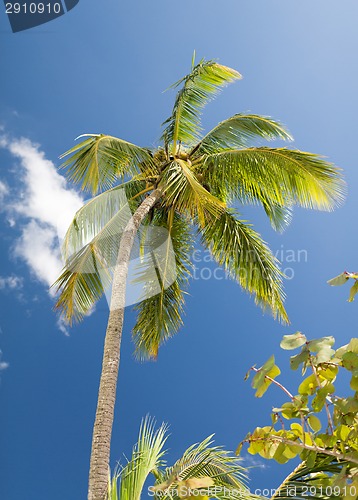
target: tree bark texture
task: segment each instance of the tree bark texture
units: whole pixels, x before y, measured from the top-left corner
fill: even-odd
[[[128,223],[122,235],[113,279],[110,309],[105,338],[102,366],[95,421],[93,432],[89,479],[88,500],[105,500],[107,497],[110,454],[110,448],[116,396],[116,391],[120,358],[120,347],[123,327],[126,289],[126,283],[131,252],[137,231],[143,220],[150,210],[160,198],[162,194],[160,190],[156,189],[142,202]]]

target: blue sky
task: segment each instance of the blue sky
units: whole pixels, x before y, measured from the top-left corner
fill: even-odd
[[[59,214],[62,222],[81,204],[80,195],[57,174],[58,156],[72,145],[76,136],[88,132],[109,133],[146,146],[155,145],[160,135],[160,124],[169,115],[175,94],[162,91],[189,71],[194,48],[198,57],[214,58],[242,72],[244,79],[226,89],[215,102],[209,104],[203,119],[206,128],[239,111],[270,115],[286,124],[295,138],[294,147],[322,154],[344,169],[349,194],[343,207],[330,214],[295,209],[292,225],[281,235],[275,233],[259,209],[244,207],[242,213],[253,222],[274,251],[286,255],[283,267],[292,278],[284,282],[291,325],[284,328],[260,311],[240,288],[228,280],[192,279],[183,330],[161,349],[157,363],[139,364],[134,360],[130,332],[135,316],[127,310],[112,448],[112,463],[129,453],[137,435],[140,418],[148,413],[171,424],[170,460],[174,460],[188,445],[216,432],[216,442],[233,450],[250,429],[268,423],[270,408],[283,400],[274,388],[261,400],[256,400],[243,375],[251,365],[263,362],[274,352],[291,389],[298,378],[288,371],[288,356],[277,347],[282,335],[301,330],[310,338],[333,334],[340,345],[356,335],[356,304],[347,304],[348,288],[328,288],[326,280],[344,270],[357,271],[357,236],[356,225],[358,176],[355,150],[358,109],[356,93],[358,37],[356,26],[358,4],[352,0],[340,4],[329,0],[290,2],[283,0],[225,0],[219,4],[213,0],[136,2],[82,0],[73,10],[50,24],[12,35],[5,13],[0,14],[1,63],[0,170],[1,227],[0,412],[1,445],[0,450],[0,497],[5,500],[34,499],[70,500],[85,498],[91,437],[108,307],[103,299],[93,315],[69,331],[56,319],[48,286],[59,265],[53,243]],[[276,487],[289,468],[248,458],[247,465],[256,465],[251,474],[253,488]],[[211,266],[202,255],[201,269]],[[288,256],[296,255],[296,262],[289,262]]]

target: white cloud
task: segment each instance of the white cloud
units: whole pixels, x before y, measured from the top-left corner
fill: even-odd
[[[7,288],[11,290],[20,289],[23,287],[23,278],[15,275],[11,275],[6,277],[0,276],[0,290],[5,289]]]
[[[7,369],[9,367],[9,363],[7,362],[1,361],[2,353],[1,349],[0,352],[0,371]]]
[[[57,320],[57,326],[62,333],[66,336],[69,336],[69,326],[67,322],[61,317],[60,316]]]
[[[19,160],[21,168],[18,181],[20,181],[21,191],[9,195],[8,209],[11,213],[10,225],[14,225],[17,218],[22,224],[22,233],[20,237],[15,243],[15,254],[25,261],[36,278],[49,287],[59,274],[62,266],[57,236],[63,237],[74,214],[83,204],[83,200],[77,192],[68,188],[65,178],[58,173],[54,163],[46,158],[44,152],[40,150],[39,146],[24,138],[11,140],[3,135],[0,139],[0,146],[7,149],[13,156]],[[0,186],[0,194],[6,191]]]
[[[13,208],[20,214],[51,226],[59,231],[60,236],[64,235],[68,226],[72,219],[74,214],[83,204],[83,200],[76,191],[68,188],[65,178],[59,174],[53,162],[45,158],[44,152],[40,151],[39,146],[30,142],[28,139],[21,138],[21,139],[8,142],[7,147],[10,152],[19,159],[24,170],[22,180],[25,187],[24,199],[14,204]]]
[[[0,181],[0,201],[6,197],[6,211],[8,216],[7,221],[11,228],[15,225],[21,228],[21,233],[14,245],[14,254],[25,261],[33,275],[41,282],[48,287],[56,280],[63,266],[60,253],[58,237],[62,238],[75,213],[83,204],[84,199],[74,190],[69,188],[64,177],[59,174],[54,163],[46,158],[44,153],[38,145],[25,138],[11,139],[4,135],[0,135],[0,147],[5,148],[13,157],[17,159],[19,164],[16,170],[18,189],[10,191],[4,182]],[[15,288],[20,281],[16,282],[15,277],[0,278],[0,288]],[[57,327],[68,336],[67,327],[60,319]],[[54,290],[49,290],[50,295],[54,294]]]
[[[0,182],[0,202],[3,202],[5,198],[8,193],[8,189],[5,183],[1,181]]]
[[[44,226],[32,218],[23,228],[21,236],[17,241],[15,245],[15,255],[21,257],[28,265],[31,270],[37,278],[39,280],[46,285],[50,286],[58,277],[62,267],[62,263],[60,254],[60,250],[58,246],[56,230],[50,226]]]
[[[242,459],[245,467],[251,467],[265,469],[269,467],[266,463],[263,462],[260,457],[255,457],[248,455],[244,455],[246,456],[242,456]]]

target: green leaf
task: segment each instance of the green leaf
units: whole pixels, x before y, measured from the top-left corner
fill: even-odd
[[[308,347],[311,352],[317,352],[321,349],[327,347],[325,346],[329,346],[329,347],[333,345],[335,341],[334,337],[330,336],[326,336],[328,337],[323,337],[318,339],[314,339],[314,340],[308,342]]]
[[[268,387],[272,384],[272,381],[267,378],[268,377],[275,379],[281,373],[279,368],[275,365],[267,372],[262,383],[261,384],[257,389],[257,390],[254,396],[259,398],[263,396],[263,394],[267,391]]]
[[[297,370],[300,365],[300,364],[305,363],[308,361],[309,357],[309,351],[305,346],[300,353],[290,358],[290,365],[292,370]]]
[[[349,343],[347,347],[347,350],[355,353],[358,354],[358,338],[352,338]]]
[[[319,350],[316,355],[316,364],[319,364],[328,362],[331,360],[335,353],[336,352],[332,349],[327,345],[326,345]]]
[[[347,370],[352,371],[356,370],[358,367],[358,354],[348,351],[342,357],[342,364]]]
[[[326,401],[327,396],[334,393],[335,389],[333,385],[334,384],[328,383],[325,387],[318,389],[317,388],[317,393],[312,401],[311,405],[314,412],[319,413],[322,409],[323,408]]]
[[[281,464],[284,464],[288,462],[289,458],[288,459],[285,453],[287,446],[286,444],[282,443],[280,443],[277,448],[273,458],[274,458],[274,460]]]
[[[289,402],[282,404],[282,411],[281,413],[284,418],[288,420],[295,417],[296,415],[296,409],[294,404],[292,403],[287,403]]]
[[[242,448],[243,448],[243,444],[245,443],[241,442],[238,446],[235,452],[236,455],[239,456],[240,456]]]
[[[252,441],[251,440],[250,445],[247,450],[250,454],[254,455],[258,453],[262,450],[263,450],[265,445],[264,441]]]
[[[352,339],[351,339],[347,347],[347,350],[350,351],[355,352],[353,353],[358,354],[358,338],[354,338]]]
[[[354,301],[355,296],[358,292],[358,279],[351,288],[349,297],[348,302],[350,302]]]
[[[315,464],[317,456],[317,452],[313,451],[311,451],[308,455],[306,461],[306,465],[308,469],[313,468]]]
[[[280,348],[287,350],[292,350],[297,348],[301,346],[307,342],[307,339],[305,335],[300,332],[296,332],[295,334],[287,335],[284,336],[280,344]]]
[[[307,419],[309,425],[311,429],[315,432],[319,432],[322,426],[320,421],[319,418],[314,415],[309,415]]]
[[[275,360],[274,356],[271,356],[262,367],[258,370],[253,379],[252,384],[252,388],[257,389],[255,397],[261,397],[266,391],[270,385],[273,382],[265,377],[269,377],[273,379],[278,376],[280,372],[279,368],[275,364]]]
[[[332,286],[339,286],[344,284],[348,281],[349,277],[345,271],[344,273],[342,273],[336,277],[329,280],[327,283]]]
[[[338,367],[333,365],[322,365],[319,370],[318,373],[320,378],[324,378],[325,380],[334,381],[338,373]]]
[[[263,373],[267,374],[275,365],[275,357],[272,355],[265,363],[262,367],[261,369]]]
[[[351,428],[349,426],[345,425],[340,425],[335,429],[334,433],[341,441],[346,442],[351,432]]]
[[[354,376],[351,378],[350,385],[350,386],[352,390],[357,392],[358,390],[358,376]]]
[[[312,352],[317,352],[314,362],[316,365],[330,361],[333,356],[334,356],[335,352],[331,347],[334,343],[334,339],[332,336],[328,336],[317,339],[311,340],[313,341],[308,342],[308,349]]]
[[[313,395],[315,392],[318,386],[318,382],[316,378],[315,374],[311,374],[300,383],[298,390],[299,394],[306,395]]]

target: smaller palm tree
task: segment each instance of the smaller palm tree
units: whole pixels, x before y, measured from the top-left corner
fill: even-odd
[[[121,469],[117,468],[108,485],[108,500],[140,500],[146,482],[151,473],[155,480],[155,486],[149,487],[148,494],[157,499],[169,500],[200,499],[205,500],[210,498],[224,500],[229,498],[236,500],[253,498],[246,485],[246,473],[237,457],[226,451],[221,447],[213,446],[212,435],[201,442],[190,446],[173,466],[165,467],[164,457],[165,453],[164,447],[168,436],[167,432],[168,428],[164,423],[156,430],[153,419],[147,417],[143,420],[140,428],[138,441],[134,447],[130,461]]]

